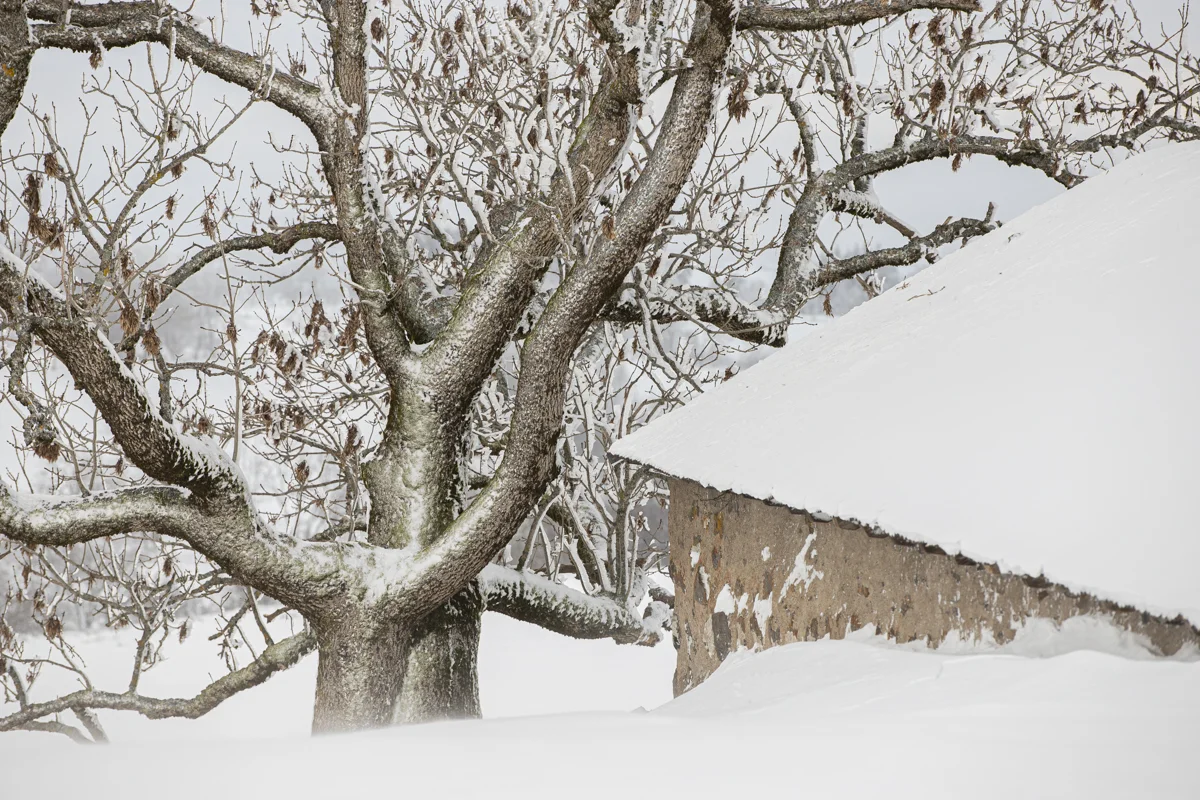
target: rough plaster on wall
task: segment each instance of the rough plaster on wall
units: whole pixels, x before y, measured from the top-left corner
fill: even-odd
[[[1156,652],[1171,656],[1187,644],[1200,645],[1200,632],[1181,619],[1168,620],[1065,589],[1041,579],[1003,573],[993,565],[981,564],[909,543],[840,519],[818,520],[811,515],[731,493],[719,493],[688,481],[672,480],[669,526],[678,623],[683,631],[674,685],[677,695],[708,677],[730,652],[823,638],[839,639],[869,624],[899,643],[926,640],[932,647],[950,641],[1010,642],[1026,619],[1038,617],[1058,622],[1087,613],[1107,618],[1119,627],[1141,635]],[[730,596],[716,609],[717,600],[705,587],[720,586]],[[747,595],[755,597],[753,604],[729,602]],[[800,564],[803,574],[789,586]],[[764,562],[763,554],[768,547],[772,558]],[[701,554],[692,564],[692,552]]]

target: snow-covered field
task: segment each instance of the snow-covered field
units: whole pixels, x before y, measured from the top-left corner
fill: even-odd
[[[784,646],[756,654],[736,654],[706,683],[678,700],[666,702],[675,653],[669,645],[647,648],[568,640],[495,615],[488,615],[480,665],[486,721],[440,724],[313,740],[306,735],[316,660],[311,659],[199,721],[150,722],[109,713],[103,718],[117,744],[85,748],[46,734],[4,734],[0,740],[0,798],[237,798],[393,796],[408,797],[612,797],[1085,798],[1196,798],[1200,792],[1191,762],[1200,744],[1200,663],[1132,658],[1086,649],[1041,659],[1012,654],[1066,650],[1084,641],[1132,656],[1127,643],[1084,630],[1048,638],[1026,637],[1017,651],[953,654],[890,646],[866,637]],[[207,649],[183,650],[145,689],[166,694],[194,691]],[[95,666],[118,680],[119,648],[103,635],[85,644]]]

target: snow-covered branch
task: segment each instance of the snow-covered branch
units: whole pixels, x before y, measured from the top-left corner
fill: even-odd
[[[927,236],[912,238],[907,245],[866,254],[824,268],[817,257],[817,229],[827,213],[841,211],[888,221],[886,212],[874,206],[870,196],[847,190],[854,182],[923,161],[977,155],[988,156],[1009,165],[1032,167],[1070,188],[1085,178],[1064,168],[1063,155],[1094,153],[1107,148],[1136,148],[1143,137],[1158,127],[1172,127],[1165,124],[1166,117],[1155,116],[1121,134],[1099,135],[1067,144],[1056,151],[1037,141],[1019,143],[1007,138],[966,134],[948,137],[928,137],[856,156],[808,181],[790,216],[779,257],[778,268],[765,305],[790,320],[822,285],[870,270],[873,263],[877,266],[912,263],[928,254],[928,248],[986,231],[991,219],[982,221],[962,220],[942,226]]]
[[[191,501],[190,492],[172,487],[139,487],[78,497],[24,495],[12,493],[0,482],[0,535],[30,545],[69,546],[98,538],[142,531],[154,531],[179,536],[202,521],[205,513]]]
[[[89,321],[72,312],[66,300],[38,278],[13,253],[0,248],[0,308],[13,320],[25,320],[37,337],[62,361],[76,381],[90,396],[130,459],[148,475],[162,482],[185,488],[201,496],[244,504],[246,488],[239,470],[222,451],[175,430],[161,415],[139,381],[122,362],[109,341],[91,326]]]
[[[73,500],[48,499],[32,503],[6,495],[7,523],[13,525],[14,536],[45,544],[70,544],[103,536],[149,529],[183,540],[240,579],[296,606],[328,593],[340,585],[339,573],[323,556],[338,548],[334,545],[297,545],[264,524],[251,500],[250,490],[240,469],[221,448],[180,431],[163,417],[139,380],[120,359],[110,342],[84,317],[72,311],[65,299],[33,274],[16,256],[0,245],[0,307],[10,320],[27,327],[63,364],[100,413],[125,455],[150,478],[175,488],[150,488]]]
[[[288,669],[316,647],[316,639],[310,631],[306,630],[269,646],[251,663],[216,680],[191,698],[152,698],[132,692],[118,693],[85,689],[42,703],[22,702],[20,710],[0,719],[0,731],[29,730],[64,732],[58,721],[44,722],[44,718],[70,710],[78,714],[97,709],[132,711],[151,719],[179,717],[194,719],[207,713],[232,696],[261,684],[278,672]]]
[[[832,212],[848,213],[861,218],[868,219],[888,225],[904,236],[911,238],[917,236],[916,232],[906,224],[883,207],[878,198],[873,191],[868,192],[846,189],[842,189],[834,194],[830,209]]]
[[[672,286],[650,278],[643,289],[651,317],[659,324],[688,321],[711,328],[753,344],[781,345],[784,341],[778,336],[790,319],[785,310],[768,304],[758,306],[748,305],[721,288],[693,286]],[[811,280],[812,288],[821,288],[887,266],[909,265],[925,258],[936,259],[938,248],[957,240],[965,240],[987,233],[999,225],[992,219],[993,207],[983,219],[964,218],[943,223],[925,236],[914,235],[905,245],[879,249],[843,259],[831,259],[821,263]],[[627,296],[606,308],[605,319],[631,325],[640,323],[639,305],[635,297]],[[868,206],[858,206],[864,215],[873,216]]]
[[[670,609],[659,600],[652,600],[644,615],[612,598],[588,595],[530,572],[516,570],[493,564],[484,568],[479,577],[480,589],[486,599],[487,609],[575,638],[588,639],[610,638],[619,643],[656,644],[670,623]]]
[[[771,342],[770,332],[787,322],[784,315],[769,308],[748,305],[731,293],[719,288],[695,286],[675,286],[650,278],[644,288],[645,301],[652,319],[659,324],[689,321],[714,329],[754,344]],[[606,309],[605,318],[611,321],[631,325],[641,324],[642,314],[634,290],[630,288],[621,299]]]
[[[969,12],[982,10],[977,0],[860,0],[856,2],[846,2],[820,8],[799,8],[768,5],[764,3],[748,4],[741,9],[737,19],[739,28],[746,30],[760,29],[787,32],[819,31],[841,26],[857,25],[917,10],[945,10]]]

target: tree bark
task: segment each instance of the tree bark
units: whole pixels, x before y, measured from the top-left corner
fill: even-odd
[[[28,76],[33,49],[29,44],[29,29],[24,3],[19,0],[0,0],[0,133],[4,132],[20,104]]]
[[[390,726],[403,681],[412,629],[389,621],[341,617],[317,626],[319,659],[313,721],[313,733],[334,733]]]
[[[472,581],[466,588],[441,607],[428,615],[413,631],[403,676],[403,683],[394,717],[396,723],[415,723],[480,717],[477,662],[484,602],[476,582]]]
[[[355,611],[316,625],[319,657],[313,724],[313,733],[332,733],[383,727],[396,723],[409,723],[480,717],[477,660],[484,601],[475,581],[416,624]]]

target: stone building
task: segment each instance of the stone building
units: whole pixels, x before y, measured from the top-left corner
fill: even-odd
[[[827,637],[837,639],[867,626],[899,642],[1010,642],[1039,618],[1042,628],[1082,616],[1159,656],[1200,654],[1200,315],[1193,310],[1200,291],[1200,144],[1174,145],[1137,156],[1007,224],[843,316],[796,337],[781,351],[683,408],[618,441],[611,454],[651,466],[670,480],[670,566],[676,588],[677,694],[704,680],[731,651]]]

